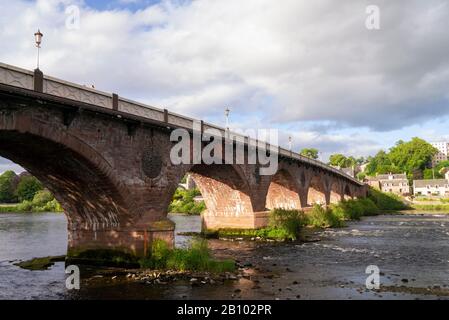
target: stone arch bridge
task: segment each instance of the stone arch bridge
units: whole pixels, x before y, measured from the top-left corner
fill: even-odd
[[[303,209],[315,203],[329,204],[347,197],[364,197],[367,191],[365,185],[336,169],[278,147],[279,168],[274,175],[261,176],[259,164],[173,165],[169,156],[174,143],[170,141],[170,133],[177,128],[192,128],[193,119],[106,93],[44,75],[39,70],[31,71],[0,63],[0,155],[21,165],[43,182],[60,202],[68,218],[69,244],[68,253],[94,249],[118,249],[128,251],[139,256],[146,254],[153,239],[162,238],[172,243],[174,226],[167,218],[167,209],[178,184],[186,173],[191,173],[205,200],[208,211],[202,217],[206,228],[258,228],[267,224],[267,211],[273,207]],[[200,127],[224,130],[202,121]]]

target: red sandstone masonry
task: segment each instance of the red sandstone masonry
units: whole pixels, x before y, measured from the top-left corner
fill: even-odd
[[[72,121],[67,125],[67,109],[34,102],[23,103],[0,95],[0,154],[23,166],[42,181],[56,196],[64,208],[69,222],[69,245],[71,249],[84,248],[116,248],[142,255],[146,252],[155,238],[164,238],[173,244],[173,228],[166,224],[167,208],[179,183],[186,172],[191,172],[205,199],[208,210],[203,216],[205,226],[212,229],[223,228],[260,228],[267,224],[267,209],[278,207],[299,209],[307,207],[317,201],[328,204],[337,201],[345,196],[356,197],[366,196],[366,189],[343,177],[297,161],[281,158],[277,174],[273,176],[259,176],[257,165],[172,165],[169,156],[173,144],[169,141],[170,129],[140,125],[130,131],[127,122],[96,112],[74,112]]]

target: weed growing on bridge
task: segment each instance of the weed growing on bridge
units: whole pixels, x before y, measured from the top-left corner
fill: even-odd
[[[235,270],[235,261],[227,260],[220,261],[213,259],[207,244],[207,241],[201,240],[192,241],[190,247],[186,249],[180,248],[171,249],[165,241],[161,240],[154,240],[152,247],[152,252],[150,257],[143,259],[139,261],[141,267],[162,270],[196,271],[206,271],[219,273],[224,272],[231,272]]]

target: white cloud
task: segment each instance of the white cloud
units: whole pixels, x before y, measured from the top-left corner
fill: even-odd
[[[82,1],[56,0],[31,2],[23,1],[0,2],[0,61],[32,69],[35,64],[35,50],[32,36],[38,27],[44,32],[41,67],[45,73],[84,84],[95,84],[96,88],[117,92],[121,95],[196,117],[214,118],[221,116],[225,106],[230,106],[239,118],[274,126],[289,122],[331,122],[338,127],[369,127],[375,130],[391,130],[417,123],[448,113],[449,55],[448,21],[449,5],[443,0],[377,1],[381,17],[381,28],[378,32],[365,29],[366,7],[372,2],[360,0],[343,1],[320,0],[312,1],[284,0],[280,3],[272,0],[184,1],[165,1],[134,12],[123,8],[100,11],[87,7]],[[64,8],[70,4],[78,4],[81,9],[81,30],[66,30]],[[357,144],[370,143],[363,139]],[[339,145],[334,136],[331,141]],[[342,135],[341,140],[351,138]]]

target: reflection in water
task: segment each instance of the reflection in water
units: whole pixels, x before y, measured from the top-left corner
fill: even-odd
[[[435,299],[436,295],[429,295],[430,289],[437,288],[445,294],[449,288],[449,216],[441,215],[418,216],[414,215],[369,217],[357,222],[350,222],[347,228],[326,230],[319,234],[323,241],[310,243],[295,243],[281,244],[210,240],[209,245],[217,257],[230,257],[238,260],[244,265],[249,276],[220,285],[208,285],[193,287],[188,283],[179,282],[165,285],[149,285],[103,278],[84,283],[80,291],[66,291],[63,263],[57,263],[48,271],[30,271],[21,269],[13,265],[14,260],[65,254],[67,244],[66,221],[64,215],[47,213],[43,214],[0,214],[0,298],[13,299],[81,299],[97,298],[136,299],[233,299],[298,299],[335,299],[426,298]],[[381,287],[390,288],[377,293],[365,290],[366,266],[376,264],[381,270]],[[171,216],[177,227],[177,232],[199,231],[201,226],[199,217],[185,216]],[[176,236],[176,245],[181,246],[188,245],[189,237]]]

